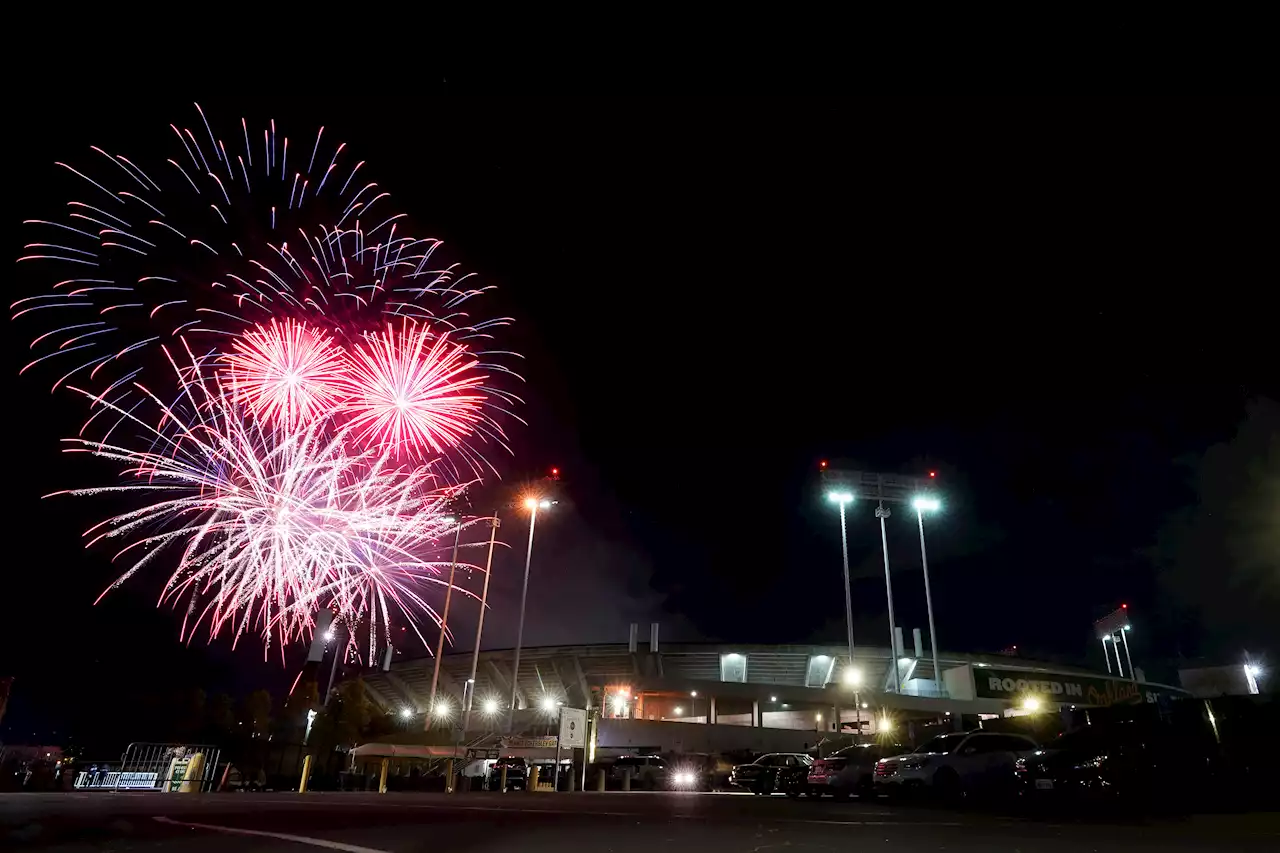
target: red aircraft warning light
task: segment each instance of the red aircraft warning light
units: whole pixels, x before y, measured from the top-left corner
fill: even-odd
[[[934,471],[930,471],[929,473],[929,477],[932,478],[936,478],[936,472]]]
[[[825,469],[828,467],[828,463],[825,459],[820,462],[820,467],[821,469]]]

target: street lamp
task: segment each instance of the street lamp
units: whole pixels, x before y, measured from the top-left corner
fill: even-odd
[[[847,491],[832,491],[827,494],[828,500],[837,504],[839,508],[841,533],[842,557],[846,611],[846,617],[848,652],[851,666],[854,658],[854,635],[851,596],[851,585],[847,541],[846,506],[854,500],[853,494]]]
[[[543,712],[549,715],[554,714],[557,708],[557,702],[552,696],[548,695],[543,697],[540,703],[540,706]]]
[[[486,698],[482,705],[482,712],[487,718],[497,714],[499,707],[498,701],[494,698]]]
[[[537,513],[539,509],[548,509],[553,505],[551,500],[537,496],[530,496],[524,500],[524,507],[530,511],[530,525],[523,579],[517,637],[512,674],[511,696],[507,722],[508,733],[513,724],[519,675],[519,666],[521,654],[532,550],[536,525]]]
[[[401,709],[400,714],[401,717],[407,719],[413,717],[413,712],[410,708],[406,707]]]
[[[1025,698],[1022,704],[1024,709],[1025,710],[1033,713],[1039,711],[1041,707],[1041,703],[1038,698],[1029,696]]]
[[[923,513],[939,511],[941,505],[937,499],[926,496],[921,496],[914,499],[912,504],[917,513],[920,545],[921,551],[930,638],[935,684],[940,695],[942,695],[942,675],[940,671],[937,651],[936,634],[932,604],[923,522]]]
[[[440,702],[436,703],[432,706],[434,716],[440,719],[445,719],[449,717],[451,709],[449,703],[442,699]]]
[[[843,673],[843,682],[854,690],[856,724],[855,743],[861,743],[861,709],[865,707],[860,698],[860,687],[863,681],[862,671],[856,667],[850,666]]]

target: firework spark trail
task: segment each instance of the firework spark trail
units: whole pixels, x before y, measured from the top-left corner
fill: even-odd
[[[436,616],[421,594],[422,583],[437,583],[439,542],[454,532],[445,509],[460,487],[440,487],[428,466],[396,466],[384,451],[352,452],[348,434],[320,417],[293,434],[258,424],[219,381],[200,377],[198,366],[187,370],[182,385],[186,406],[168,405],[139,383],[135,389],[161,412],[162,429],[112,403],[99,401],[147,434],[148,450],[83,439],[69,439],[69,452],[85,452],[122,464],[129,483],[54,493],[77,495],[139,492],[159,498],[154,502],[104,521],[87,531],[87,548],[106,540],[127,541],[115,557],[135,560],[109,589],[117,587],[165,553],[179,550],[178,563],[161,594],[161,602],[188,601],[182,634],[189,639],[204,624],[211,638],[229,630],[237,640],[251,631],[261,634],[267,646],[309,636],[317,609],[329,608],[350,625],[366,624],[371,633],[387,633],[392,619],[402,614],[416,632],[419,615]]]
[[[65,272],[47,293],[13,303],[13,316],[43,324],[33,339],[31,364],[55,369],[55,388],[72,382],[101,391],[150,361],[148,352],[179,336],[204,338],[218,356],[246,355],[238,345],[275,320],[302,322],[350,347],[391,320],[410,318],[466,347],[486,375],[519,378],[503,363],[519,356],[490,348],[493,330],[510,322],[510,317],[476,318],[468,310],[491,288],[474,285],[472,275],[434,260],[441,241],[402,234],[404,215],[391,208],[390,193],[366,177],[365,161],[351,163],[344,144],[317,132],[311,150],[288,160],[288,140],[271,121],[256,158],[244,118],[223,139],[198,107],[191,126],[169,125],[177,140],[170,156],[149,162],[94,147],[88,165],[56,164],[87,195],[68,204],[65,221],[30,219],[24,223],[38,234],[19,261]],[[470,440],[459,440],[453,423],[426,430],[406,431],[405,436],[432,437],[451,453],[439,472],[458,479],[492,469]],[[470,421],[476,444],[507,445],[501,424],[520,400],[491,383],[476,389],[488,414]],[[90,338],[82,330],[88,322],[106,323]],[[287,398],[280,413],[286,422],[295,415]]]

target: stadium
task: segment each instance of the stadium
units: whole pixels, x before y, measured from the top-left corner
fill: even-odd
[[[514,650],[481,650],[474,661],[471,651],[441,657],[432,726],[427,726],[435,659],[428,657],[390,662],[380,671],[363,676],[368,697],[384,714],[398,718],[404,742],[429,743],[433,729],[472,741],[501,732],[527,736],[548,734],[561,706],[592,709],[597,745],[600,749],[700,752],[797,749],[859,731],[868,736],[890,734],[908,741],[916,729],[971,728],[982,720],[1121,704],[1158,703],[1186,693],[1178,687],[1005,655],[939,654],[937,678],[931,658],[918,648],[900,650],[896,670],[888,648],[857,646],[852,663],[845,645],[659,644],[656,624],[648,644],[626,643],[523,648],[519,655],[519,672],[513,677]],[[459,730],[468,698],[472,707],[465,733]],[[511,728],[506,723],[514,694]]]

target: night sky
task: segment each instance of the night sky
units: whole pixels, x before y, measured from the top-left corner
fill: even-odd
[[[366,161],[418,231],[445,239],[447,256],[500,288],[494,309],[519,319],[506,342],[524,355],[526,427],[511,423],[514,456],[493,458],[510,485],[561,467],[560,505],[539,521],[526,643],[625,642],[628,622],[659,620],[668,639],[840,643],[844,636],[838,522],[816,476],[820,459],[849,459],[868,469],[919,475],[935,469],[946,509],[928,524],[931,574],[942,650],[1020,652],[1102,667],[1090,623],[1124,601],[1134,616],[1134,660],[1153,678],[1172,680],[1179,660],[1235,661],[1280,654],[1280,382],[1276,375],[1273,124],[1261,102],[791,101],[428,101],[422,110],[355,99],[201,100],[214,122],[276,123],[302,139],[322,123]],[[44,376],[15,376],[31,335],[10,326],[7,338],[8,544],[0,593],[0,673],[19,677],[0,740],[58,739],[104,707],[126,707],[157,685],[191,684],[236,692],[289,685],[298,660],[262,662],[260,646],[180,646],[175,614],[152,608],[166,574],[160,567],[92,605],[113,574],[105,552],[82,552],[77,536],[115,503],[41,496],[103,475],[59,456],[57,440],[79,427],[80,403],[49,396]],[[66,198],[47,194],[54,160],[86,162],[90,143],[126,153],[168,153],[167,123],[198,121],[187,99],[51,102],[32,98],[14,105],[26,131],[11,158],[10,223],[50,210]],[[884,647],[888,638],[878,532],[871,507],[854,505],[850,519],[857,641]],[[914,517],[899,511],[889,525],[898,625],[926,626]],[[499,556],[489,646],[511,646],[525,522],[511,518],[502,530],[514,549]],[[44,279],[19,267],[9,284],[15,298],[35,292]],[[15,228],[13,254],[30,235]]]

